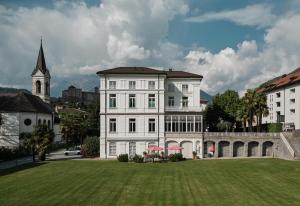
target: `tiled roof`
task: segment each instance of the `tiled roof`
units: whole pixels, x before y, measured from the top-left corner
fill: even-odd
[[[294,84],[299,83],[300,81],[300,68],[297,69],[288,74],[285,74],[279,77],[277,77],[265,83],[260,87],[258,89],[259,92],[266,92],[278,89],[284,87]]]
[[[46,113],[51,114],[54,112],[50,105],[44,102],[38,97],[31,94],[26,93],[22,92],[17,92],[19,93],[1,93],[0,96],[0,111],[3,112],[27,112],[42,113]]]
[[[201,75],[195,74],[183,71],[175,71],[171,70],[171,69],[167,71],[154,69],[145,67],[118,67],[116,68],[104,70],[97,72],[98,75],[105,74],[142,74],[147,75],[160,74],[165,75],[169,78],[201,78],[202,80],[203,76]]]

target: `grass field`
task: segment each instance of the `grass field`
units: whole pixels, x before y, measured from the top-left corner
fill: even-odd
[[[177,163],[140,164],[128,163],[120,163],[116,161],[78,161],[74,160],[49,162],[38,166],[34,165],[0,173],[0,206],[36,205],[40,206],[47,205],[125,205],[228,205],[253,205],[257,206],[266,205],[300,205],[300,161],[288,161],[272,159],[248,159],[246,160],[222,160],[200,161],[189,161]]]

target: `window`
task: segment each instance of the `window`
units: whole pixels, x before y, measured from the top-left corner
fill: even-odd
[[[280,105],[280,102],[276,102],[276,106],[279,107],[280,107],[281,103]]]
[[[186,116],[180,116],[180,132],[186,132]]]
[[[116,132],[116,119],[115,118],[111,118],[110,120],[109,118],[109,132]]]
[[[116,89],[116,81],[109,81],[109,89]]]
[[[171,132],[171,116],[165,116],[165,131],[167,132]]]
[[[136,132],[136,119],[130,118],[129,121],[129,132]]]
[[[187,119],[187,132],[193,132],[194,130],[194,117],[192,116],[188,116]]]
[[[183,84],[182,87],[182,91],[183,93],[187,93],[188,91],[188,85],[187,84]]]
[[[129,108],[135,108],[136,106],[136,95],[134,94],[129,94]]]
[[[174,92],[175,88],[174,84],[170,83],[169,85],[168,83],[168,92]]]
[[[51,123],[49,119],[48,122],[48,128],[51,128]]]
[[[290,93],[295,93],[295,88],[291,88],[293,89],[290,89]]]
[[[279,91],[277,94],[276,92],[276,96],[278,99],[281,95]]]
[[[152,89],[151,90],[155,89],[155,81],[149,81],[148,84],[148,89]]]
[[[39,94],[41,93],[41,83],[38,79],[38,81],[36,81],[36,93]]]
[[[168,99],[168,106],[170,107],[174,107],[174,96],[169,96]]]
[[[38,125],[41,125],[41,119],[38,120]]]
[[[25,118],[24,123],[26,126],[30,126],[32,122],[31,119],[26,119]]]
[[[136,154],[136,142],[129,142],[129,155],[132,156]]]
[[[49,84],[50,83],[46,82],[45,87],[45,94],[48,95],[50,94],[50,89]]]
[[[295,109],[290,109],[290,114],[293,115],[295,114]]]
[[[109,145],[109,155],[112,156],[116,156],[116,143],[114,142],[110,142]]]
[[[195,132],[201,132],[202,128],[201,127],[201,116],[195,116]]]
[[[44,118],[43,122],[43,125],[46,125],[46,120]]]
[[[155,106],[155,94],[149,94],[148,97],[148,107],[150,108],[154,108]]]
[[[136,82],[134,81],[129,81],[129,89],[136,89]]]
[[[151,132],[155,132],[155,119],[151,118],[153,119],[149,119],[148,126],[148,131]]]
[[[178,132],[179,126],[179,120],[178,116],[172,116],[172,132]]]
[[[295,103],[295,99],[290,99],[290,104],[294,104]]]
[[[112,108],[116,108],[116,94],[109,94],[109,107]]]
[[[182,107],[188,107],[188,97],[182,97]]]

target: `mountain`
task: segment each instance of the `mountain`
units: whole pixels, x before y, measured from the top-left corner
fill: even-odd
[[[213,97],[209,94],[202,90],[200,90],[200,97],[201,99],[205,99],[210,103],[208,104],[212,103],[212,101]]]
[[[26,93],[31,94],[31,92],[25,89],[18,89],[14,88],[0,87],[0,93],[13,93],[22,92]]]

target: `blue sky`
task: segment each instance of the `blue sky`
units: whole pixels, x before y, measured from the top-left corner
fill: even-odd
[[[6,1],[0,0],[0,69],[2,74],[0,78],[0,86],[6,86],[30,89],[31,85],[30,75],[35,63],[40,41],[40,36],[43,36],[46,61],[52,75],[52,95],[56,96],[71,83],[90,91],[99,84],[95,73],[99,70],[119,66],[142,66],[181,69],[192,72],[202,74],[204,78],[202,88],[212,94],[229,89],[235,89],[241,93],[248,88],[255,87],[270,78],[296,69],[300,64],[300,57],[299,50],[300,42],[298,25],[300,20],[300,2],[296,0],[281,1],[277,0],[245,0],[241,1],[231,0],[118,0],[112,1],[108,0],[68,1],[24,0]]]

